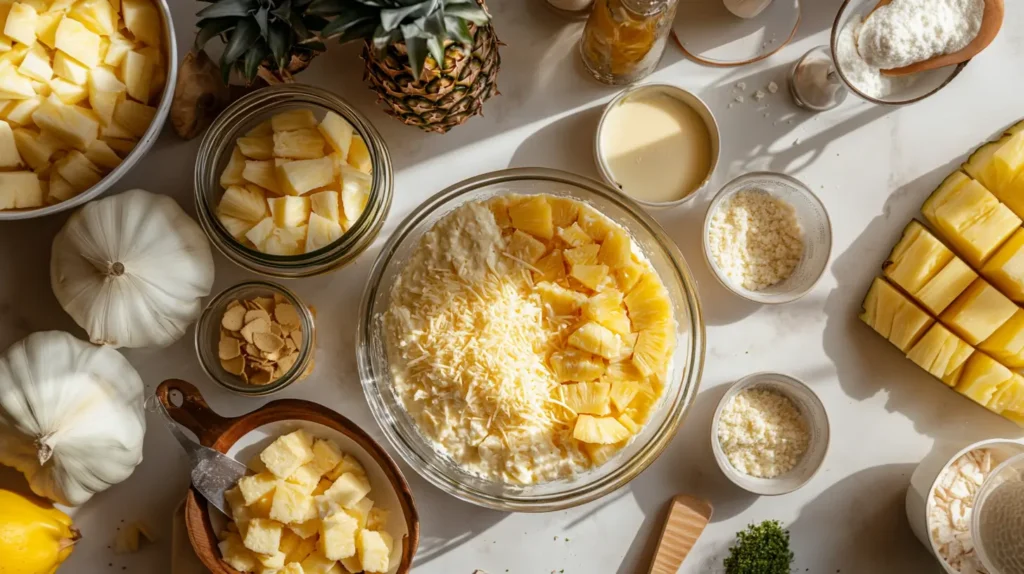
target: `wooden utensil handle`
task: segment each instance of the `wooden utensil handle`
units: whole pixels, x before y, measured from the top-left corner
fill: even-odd
[[[156,393],[157,397],[174,421],[192,431],[203,446],[210,447],[223,432],[233,423],[234,419],[222,417],[212,410],[196,387],[190,383],[176,379],[169,379],[161,383],[157,388]],[[180,406],[174,404],[170,398],[173,391],[179,392],[183,398]]]

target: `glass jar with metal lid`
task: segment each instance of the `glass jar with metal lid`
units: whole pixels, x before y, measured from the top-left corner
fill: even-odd
[[[598,81],[615,85],[632,83],[652,73],[660,60],[675,16],[678,0],[596,0],[582,36],[580,47],[584,64]]]
[[[203,138],[196,158],[194,181],[195,204],[199,221],[210,240],[219,251],[238,265],[263,275],[287,278],[304,277],[333,271],[349,263],[370,246],[382,228],[392,203],[394,174],[389,153],[382,137],[363,115],[341,98],[324,89],[302,84],[282,84],[258,90],[238,100],[220,114]],[[331,111],[345,119],[365,142],[370,157],[372,182],[366,206],[359,218],[335,241],[317,250],[297,255],[273,255],[264,253],[233,237],[216,216],[217,204],[224,192],[219,180],[231,157],[237,139],[275,114],[302,108],[310,109],[318,118]]]

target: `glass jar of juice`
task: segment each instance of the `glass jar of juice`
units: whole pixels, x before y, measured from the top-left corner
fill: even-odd
[[[583,62],[597,80],[609,84],[630,84],[648,75],[654,70],[662,55],[674,18],[678,0],[596,0],[585,27],[580,45]]]

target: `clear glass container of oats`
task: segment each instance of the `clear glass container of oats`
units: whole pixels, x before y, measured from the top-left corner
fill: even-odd
[[[429,482],[452,495],[481,506],[508,511],[546,512],[571,507],[602,497],[631,481],[661,454],[689,410],[699,385],[704,355],[704,326],[695,285],[681,254],[657,223],[635,202],[602,183],[559,170],[532,168],[491,172],[457,184],[427,200],[399,226],[378,257],[363,296],[356,342],[362,387],[375,418],[398,453]],[[657,312],[669,313],[670,332],[660,330],[657,376],[660,393],[644,407],[643,423],[634,425],[617,414],[629,414],[640,394],[621,397],[613,383],[592,382],[623,366],[623,348],[611,332],[588,323],[591,313],[621,313],[621,304],[634,305],[631,320],[637,331],[626,356],[639,370],[653,339],[645,341],[635,302],[642,286],[654,284],[666,303]],[[405,299],[433,274],[415,271],[428,268],[470,279],[471,288],[436,296],[444,290],[422,291],[422,304],[432,309],[470,294],[479,285],[479,299],[490,304],[495,293],[518,303],[476,308],[477,332],[467,328],[467,317],[445,312],[428,319]],[[644,280],[602,291],[611,274],[601,265],[624,254],[633,262],[644,261]],[[561,418],[554,406],[550,421],[541,410],[525,427],[503,426],[508,414],[534,413],[528,396],[543,397],[547,389],[552,402],[572,406],[573,416]],[[564,338],[530,330],[572,314],[580,322],[564,333],[574,349],[589,348],[588,354],[566,348]],[[405,322],[431,321],[429,329],[409,329],[416,337],[395,339],[395,329]],[[445,410],[430,407],[450,386],[462,395]],[[432,346],[429,335],[447,339],[442,352],[417,357],[419,349]],[[437,378],[409,393],[415,369]],[[482,270],[503,268],[508,263],[512,284]],[[548,337],[540,347],[529,350],[532,333]],[[479,249],[493,240],[505,247],[489,254]],[[629,249],[612,253],[612,235],[629,240],[615,244]],[[539,322],[522,321],[522,313],[534,313]],[[625,277],[621,267],[614,267],[615,282]],[[491,334],[483,346],[474,333]],[[502,290],[514,283],[528,292]],[[623,426],[630,426],[629,437],[620,441]],[[459,444],[459,433],[476,436]],[[538,379],[554,384],[531,388]],[[593,394],[576,392],[586,383]],[[476,416],[490,408],[494,418]],[[571,265],[550,265],[553,257]],[[600,236],[600,245],[587,239]]]

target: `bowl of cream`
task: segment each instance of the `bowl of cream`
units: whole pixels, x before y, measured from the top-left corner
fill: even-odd
[[[595,161],[604,181],[644,206],[656,208],[671,207],[687,201],[707,185],[718,163],[720,135],[717,121],[708,106],[694,94],[678,87],[662,84],[644,84],[625,90],[610,101],[602,115],[595,140]]]

